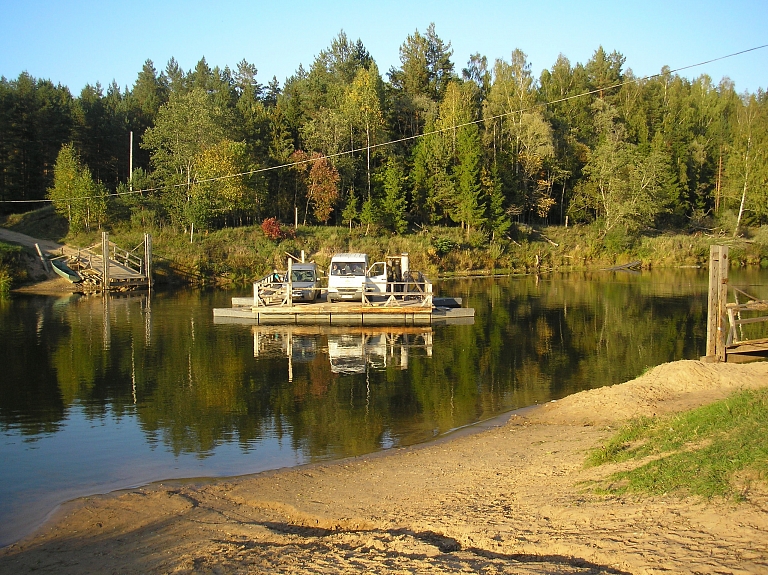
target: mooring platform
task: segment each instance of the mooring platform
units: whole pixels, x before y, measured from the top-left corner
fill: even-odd
[[[242,323],[259,325],[278,324],[308,324],[362,326],[420,326],[474,323],[474,308],[446,307],[439,306],[423,307],[418,303],[401,302],[398,306],[380,304],[364,305],[358,302],[343,302],[327,303],[323,301],[316,303],[296,303],[292,305],[252,306],[253,298],[233,298],[233,308],[217,308],[213,309],[214,323]]]

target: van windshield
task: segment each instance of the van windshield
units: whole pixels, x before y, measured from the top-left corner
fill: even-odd
[[[291,282],[315,282],[315,275],[314,271],[310,270],[292,270],[291,277]]]
[[[340,275],[365,276],[365,267],[363,262],[334,262],[331,267],[331,275]]]

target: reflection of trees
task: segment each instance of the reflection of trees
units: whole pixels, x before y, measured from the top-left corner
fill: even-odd
[[[2,368],[0,379],[0,429],[19,428],[23,433],[31,435],[55,431],[65,415],[66,405],[56,384],[56,375],[46,358],[52,350],[49,341],[51,330],[47,320],[52,312],[53,304],[50,298],[44,300],[47,305],[40,305],[40,298],[16,298],[10,303],[0,306],[0,364]]]
[[[706,311],[703,295],[706,291],[707,276],[664,271],[636,276],[618,273],[572,274],[565,280],[529,277],[498,281],[490,290],[476,289],[461,285],[476,311],[476,330],[481,351],[480,366],[493,366],[494,372],[482,378],[497,385],[494,395],[499,405],[516,406],[528,405],[596,386],[618,383],[639,375],[647,367],[676,359],[698,357],[703,350]],[[504,312],[499,311],[499,302],[507,302]]]
[[[451,282],[441,287],[476,309],[475,325],[436,327],[431,335],[430,358],[425,350],[412,349],[407,358],[407,370],[399,360],[366,362],[361,370],[334,374],[329,359],[328,335],[320,330],[292,343],[290,380],[286,345],[275,345],[276,353],[254,356],[254,337],[250,326],[212,326],[213,295],[188,292],[152,295],[151,311],[143,298],[110,298],[108,319],[100,298],[83,298],[60,308],[28,306],[0,324],[0,335],[14,345],[1,347],[15,385],[0,384],[0,416],[4,423],[25,420],[25,431],[36,433],[60,422],[70,404],[78,401],[92,418],[135,413],[150,442],[161,442],[176,453],[189,452],[204,456],[225,440],[258,451],[258,442],[266,436],[282,438],[309,457],[359,455],[388,445],[413,443],[516,407],[542,402],[590,387],[621,382],[640,374],[646,367],[674,359],[696,357],[704,350],[706,273],[657,272],[635,276],[604,272],[555,278],[508,278]],[[39,334],[29,329],[39,312],[47,317]]]

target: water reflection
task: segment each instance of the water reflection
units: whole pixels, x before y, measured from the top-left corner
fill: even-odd
[[[318,354],[327,355],[332,373],[341,375],[364,374],[371,370],[385,370],[389,367],[407,371],[409,356],[412,350],[423,351],[427,357],[432,357],[432,329],[421,327],[408,328],[402,327],[357,327],[290,325],[285,326],[259,325],[252,326],[254,353],[254,358],[273,357],[284,357],[288,359],[288,381],[293,383],[293,367],[295,363],[310,363],[316,359]]]
[[[43,517],[61,499],[167,478],[248,473],[307,461],[363,454],[389,447],[416,443],[512,409],[559,398],[579,390],[623,382],[664,361],[698,358],[705,350],[707,272],[674,270],[639,274],[601,273],[564,276],[457,280],[439,284],[437,295],[458,296],[477,311],[474,324],[405,329],[290,326],[214,325],[211,309],[228,306],[233,294],[186,291],[106,297],[18,297],[0,306],[0,428],[0,543],[9,539],[8,530],[21,525],[18,515],[32,516],[36,504]],[[768,273],[732,270],[731,283],[760,298],[768,298]]]

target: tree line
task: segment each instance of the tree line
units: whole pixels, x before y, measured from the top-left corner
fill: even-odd
[[[572,64],[564,54],[536,77],[521,49],[493,62],[475,53],[461,70],[456,69],[450,42],[442,41],[431,24],[423,34],[417,30],[400,45],[400,65],[382,74],[361,40],[352,41],[342,30],[305,70],[302,64],[281,86],[275,77],[266,85],[259,83],[256,66],[243,60],[234,69],[209,66],[204,57],[186,73],[173,58],[161,72],[147,59],[132,88],[87,86],[74,98],[68,88],[23,73],[15,80],[0,78],[0,211],[18,210],[30,205],[11,201],[50,199],[76,230],[125,220],[188,231],[251,224],[273,216],[286,222],[382,227],[400,234],[412,226],[453,225],[500,238],[516,223],[540,224],[593,223],[605,234],[664,227],[705,228],[727,221],[735,233],[741,225],[768,224],[768,98],[763,90],[741,94],[727,77],[716,84],[705,74],[691,81],[666,68],[651,78],[636,78],[620,53],[599,47],[588,62]],[[134,137],[132,174],[129,161],[131,132]]]

